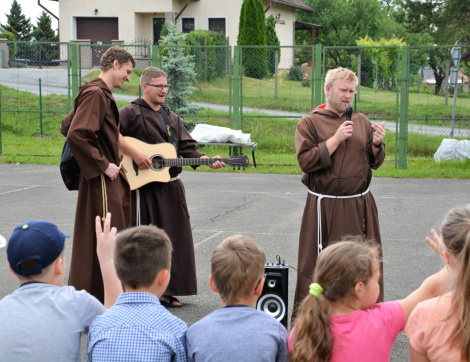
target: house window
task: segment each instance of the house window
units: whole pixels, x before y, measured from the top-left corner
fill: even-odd
[[[215,31],[217,32],[221,32],[225,34],[226,26],[226,19],[224,18],[210,18],[209,21],[209,30]]]
[[[183,18],[182,21],[182,32],[184,33],[188,33],[194,30],[195,30],[195,22],[194,18]]]

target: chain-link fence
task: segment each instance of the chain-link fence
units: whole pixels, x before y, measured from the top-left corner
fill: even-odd
[[[194,88],[190,100],[202,109],[196,114],[180,114],[184,118],[193,122],[203,122],[240,129],[255,136],[260,148],[267,147],[287,151],[294,151],[293,137],[297,120],[324,101],[323,80],[327,70],[339,66],[354,70],[360,79],[353,108],[365,114],[374,122],[385,121],[388,132],[386,141],[388,153],[406,157],[421,155],[431,157],[445,137],[470,138],[470,98],[468,77],[461,72],[465,65],[459,63],[460,55],[468,51],[468,47],[437,46],[431,47],[339,47],[306,46],[286,47],[277,46],[259,47],[199,46],[184,46],[185,55],[190,55],[195,71],[192,81]],[[9,142],[9,133],[57,137],[60,120],[72,107],[74,97],[80,85],[98,74],[99,57],[112,45],[53,43],[0,42],[1,65],[0,78],[0,124],[4,136],[0,139],[5,146]],[[135,57],[137,74],[119,90],[112,90],[120,107],[141,95],[138,80],[140,70],[150,65],[164,67],[164,58],[168,50],[164,45],[138,44],[121,44]],[[271,145],[273,138],[262,128],[267,119],[284,125],[285,136],[277,141],[284,144]]]

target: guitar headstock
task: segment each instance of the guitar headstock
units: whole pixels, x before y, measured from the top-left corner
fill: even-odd
[[[234,170],[237,166],[239,170],[241,166],[244,169],[248,166],[249,162],[248,156],[244,155],[239,155],[241,156],[232,156],[224,161],[229,164],[234,167],[233,168]]]

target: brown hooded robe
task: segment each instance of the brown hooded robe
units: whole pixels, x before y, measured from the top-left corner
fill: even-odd
[[[104,292],[102,276],[96,250],[95,217],[105,215],[106,208],[112,215],[112,227],[116,227],[118,231],[122,230],[130,226],[131,216],[130,188],[123,170],[121,170],[118,178],[112,181],[105,175],[105,191],[102,186],[102,177],[109,164],[113,163],[119,166],[122,159],[122,153],[119,144],[119,113],[113,95],[102,79],[94,78],[88,83],[80,87],[79,93],[76,98],[70,127],[67,134],[67,139],[70,148],[81,168],[73,240],[72,257],[69,276],[69,285],[73,285],[78,290],[84,289],[103,302],[104,298]]]
[[[186,202],[185,191],[183,182],[179,179],[168,183],[160,182],[151,182],[139,188],[140,200],[140,221],[142,225],[152,224],[165,230],[172,242],[173,247],[170,282],[164,295],[175,296],[193,295],[197,294],[197,285],[194,248],[188,208]],[[135,100],[130,104],[120,109],[121,132],[123,136],[130,136],[150,144],[156,144],[168,141],[163,120],[161,113],[153,110],[142,98]],[[184,126],[179,116],[165,108],[167,113],[177,147],[178,155],[184,158],[199,158],[204,154],[197,150],[197,142],[190,135]],[[132,225],[136,225],[136,189],[132,193]],[[170,167],[170,175],[172,179],[182,172],[182,167]]]
[[[372,176],[372,169],[377,169],[383,162],[385,155],[385,148],[380,149],[374,158],[372,141],[373,131],[370,121],[363,114],[356,112],[352,113],[353,133],[347,142],[342,142],[331,156],[328,151],[326,141],[335,134],[338,128],[345,120],[345,114],[341,117],[327,109],[317,108],[300,120],[296,129],[295,140],[297,157],[302,173],[302,182],[309,190],[319,194],[339,196],[360,194],[368,190]],[[377,206],[370,192],[362,196],[342,199],[322,198],[321,205],[322,243],[324,248],[339,240],[346,235],[362,235],[381,244]],[[298,268],[300,272],[312,277],[318,255],[317,238],[317,197],[309,192],[303,214],[299,239]],[[293,317],[299,304],[308,293],[311,279],[299,273],[296,287]],[[379,298],[383,299],[383,283],[381,278],[381,294]]]

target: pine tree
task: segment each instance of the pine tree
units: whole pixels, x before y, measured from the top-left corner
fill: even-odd
[[[56,36],[55,32],[52,28],[52,22],[50,16],[43,10],[42,13],[37,19],[37,26],[33,26],[33,30],[32,35],[36,41],[57,41],[58,37]]]
[[[244,28],[244,22],[245,6],[246,2],[244,0],[241,7],[241,8],[239,20],[239,32],[237,38],[237,44],[240,45],[241,37],[241,32],[240,30]]]
[[[16,36],[17,40],[23,41],[27,41],[31,40],[32,36],[31,30],[32,26],[30,18],[27,18],[23,15],[21,5],[15,0],[13,0],[10,11],[10,14],[6,14],[7,18],[7,24],[4,25],[0,24],[0,30],[13,33]]]
[[[177,24],[171,23],[168,27],[168,35],[162,38],[164,44],[167,46],[165,54],[162,58],[162,67],[167,75],[167,81],[170,88],[164,104],[169,107],[174,112],[180,115],[183,114],[188,115],[197,113],[201,108],[198,106],[190,103],[186,98],[192,94],[194,88],[191,84],[191,81],[196,75],[194,68],[193,56],[185,54],[185,38],[186,34],[179,32],[179,28]]]
[[[268,47],[267,52],[267,58],[268,70],[271,75],[275,73],[275,63],[276,65],[275,53],[277,50],[278,54],[278,61],[280,58],[280,42],[275,29],[276,21],[273,15],[270,15],[267,20],[266,28],[267,46],[278,46],[276,47]]]
[[[246,45],[265,46],[254,48],[246,47],[242,48],[242,60],[244,75],[250,77],[260,79],[264,78],[267,74],[267,54],[266,47],[267,43],[266,36],[266,29],[263,4],[261,0],[244,0],[242,7],[243,13],[239,16],[243,20],[239,27],[238,41],[238,45]]]

